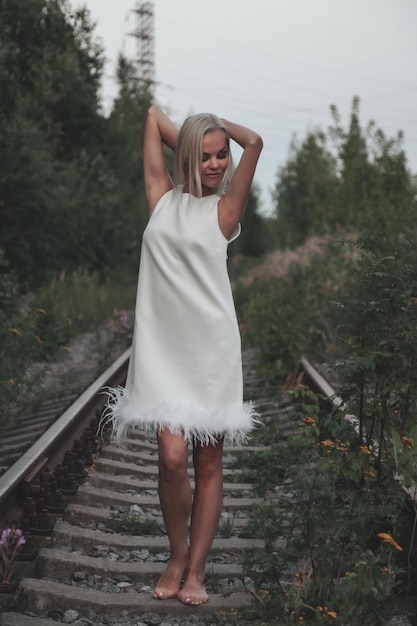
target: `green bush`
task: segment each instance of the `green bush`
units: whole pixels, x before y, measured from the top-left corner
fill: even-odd
[[[283,458],[278,446],[258,455],[256,462],[253,455],[243,459],[242,464],[247,468],[245,480],[252,480],[261,492],[267,488],[265,505],[254,509],[247,531],[264,539],[264,548],[247,551],[243,558],[244,571],[255,581],[255,601],[242,616],[250,621],[268,624],[322,623],[327,620],[347,626],[358,624],[378,626],[392,614],[403,562],[396,557],[404,550],[395,539],[399,531],[401,510],[406,496],[388,470],[380,477],[376,472],[377,458],[369,448],[359,445],[354,431],[343,416],[320,419],[318,407],[315,412],[312,394],[301,387],[291,392],[296,401],[289,419],[299,430],[288,442],[288,453]],[[271,468],[269,480],[265,482],[265,473],[258,470],[262,466]]]
[[[129,282],[127,276],[123,282],[117,275],[113,280],[100,281],[98,275],[80,271],[68,275],[62,274],[48,287],[41,288],[35,293],[19,297],[11,276],[9,281],[11,286],[6,304],[0,311],[0,424],[9,423],[16,411],[30,406],[43,391],[37,380],[42,376],[42,369],[53,359],[59,360],[71,351],[70,343],[79,333],[90,332],[100,344],[101,362],[106,364],[116,350],[124,349],[130,344],[133,320],[133,311],[136,285],[133,279]]]
[[[259,348],[259,370],[268,378],[283,382],[286,377],[291,376],[298,371],[301,357],[313,353],[319,356],[324,355],[327,345],[334,343],[333,312],[332,303],[341,284],[340,277],[343,273],[339,250],[335,247],[324,257],[313,258],[308,264],[293,264],[286,276],[267,280],[256,279],[249,287],[238,289],[236,299],[243,325],[245,344]],[[333,275],[328,266],[333,260]]]
[[[341,395],[359,421],[359,441],[369,446],[375,439],[379,444],[379,466],[386,451],[391,456],[390,447],[385,442],[392,429],[405,437],[417,422],[417,306],[417,242],[415,238],[402,236],[392,239],[382,233],[375,233],[352,244],[359,258],[338,304],[340,319],[338,332],[340,340],[345,345],[345,357],[334,363],[343,384]]]
[[[355,242],[346,242],[348,263],[340,264],[338,255],[315,267],[294,268],[287,278],[257,283],[239,297],[252,345],[259,345],[262,370],[281,379],[290,367],[295,368],[300,355],[320,355],[337,374],[341,388],[337,391],[345,403],[330,416],[322,415],[311,394],[302,387],[291,392],[296,401],[288,421],[299,425],[299,433],[282,443],[279,424],[266,421],[261,439],[272,444],[264,453],[244,455],[240,462],[246,482],[253,481],[259,493],[265,496],[265,504],[254,511],[245,534],[264,538],[265,547],[245,552],[243,563],[247,574],[255,580],[255,602],[239,616],[226,616],[230,624],[267,624],[332,623],[350,626],[360,624],[376,626],[385,623],[394,613],[397,594],[410,592],[410,553],[416,526],[417,506],[407,502],[403,484],[416,493],[417,383],[415,363],[417,355],[417,244],[414,236],[392,236],[375,231]],[[278,539],[286,547],[275,547]]]

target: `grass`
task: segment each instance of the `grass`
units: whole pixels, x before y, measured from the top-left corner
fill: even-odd
[[[111,519],[107,523],[107,527],[111,530],[118,533],[127,534],[137,536],[143,535],[160,536],[164,534],[162,527],[158,524],[156,520],[144,518],[140,518],[137,514],[127,513],[115,513],[111,515]]]
[[[45,392],[43,380],[52,363],[62,364],[64,371],[70,360],[71,351],[77,348],[77,340],[84,334],[92,335],[90,354],[97,353],[97,370],[103,369],[130,344],[136,285],[135,277],[121,279],[117,277],[103,281],[95,274],[79,271],[68,275],[63,273],[50,284],[41,288],[36,292],[15,299],[14,303],[0,313],[0,426],[4,427],[12,422],[15,415],[24,410],[28,410],[40,403]]]
[[[233,536],[234,530],[234,520],[233,516],[230,516],[226,517],[222,517],[218,529],[219,535],[223,538],[229,538]]]

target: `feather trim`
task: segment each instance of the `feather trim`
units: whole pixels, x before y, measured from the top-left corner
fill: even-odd
[[[111,441],[116,445],[122,445],[128,434],[128,430],[132,428],[148,434],[154,434],[165,429],[176,435],[183,435],[185,440],[192,442],[197,441],[203,445],[215,444],[219,437],[226,436],[231,445],[242,445],[246,443],[250,432],[258,425],[262,423],[253,403],[249,402],[234,406],[221,409],[217,408],[206,408],[195,403],[165,402],[146,406],[134,407],[130,404],[128,395],[124,387],[106,388],[102,391],[109,396],[99,424],[99,431],[108,425],[112,426]]]

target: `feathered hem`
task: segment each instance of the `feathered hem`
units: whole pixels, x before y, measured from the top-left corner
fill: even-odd
[[[190,442],[198,442],[204,445],[215,444],[219,437],[225,436],[231,445],[242,445],[246,443],[250,432],[261,422],[252,402],[243,403],[236,406],[219,409],[206,408],[193,403],[163,402],[138,408],[131,406],[125,387],[107,388],[103,391],[109,396],[100,421],[99,430],[108,425],[111,425],[111,441],[116,445],[122,445],[130,429],[136,429],[146,434],[151,435],[166,429],[176,435],[183,435],[184,439]]]

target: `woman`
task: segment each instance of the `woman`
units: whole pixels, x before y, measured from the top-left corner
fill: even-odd
[[[235,443],[243,442],[257,420],[253,405],[242,402],[242,376],[240,338],[226,265],[228,243],[240,234],[240,223],[262,146],[261,137],[251,130],[208,114],[189,116],[179,131],[159,107],[152,105],[148,111],[144,136],[144,178],[150,219],[143,236],[133,344],[126,387],[112,390],[105,416],[112,421],[114,439],[120,442],[129,426],[157,433],[159,456],[158,489],[164,521],[170,544],[170,560],[154,591],[156,599],[178,598],[182,603],[195,605],[207,602],[208,598],[204,585],[205,565],[222,510],[223,490],[222,462],[223,442],[226,435]],[[174,186],[164,158],[164,143],[176,152]],[[234,171],[229,146],[230,138],[244,148],[239,163]],[[187,471],[189,442],[192,446],[195,477],[194,498]],[[189,544],[187,538],[189,520],[190,524]]]

